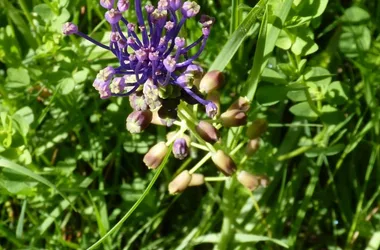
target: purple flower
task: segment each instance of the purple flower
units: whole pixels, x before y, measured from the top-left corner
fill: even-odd
[[[113,8],[114,2],[114,0],[100,0],[100,5],[104,8],[109,9]]]
[[[189,149],[186,140],[183,138],[179,138],[175,140],[173,144],[173,147],[172,151],[175,158],[182,160],[187,157],[189,153]]]
[[[205,48],[210,29],[214,21],[211,17],[202,16],[201,23],[202,35],[190,45],[186,45],[185,39],[178,36],[187,19],[194,17],[199,13],[200,7],[195,1],[167,0],[160,0],[156,8],[149,4],[142,8],[141,0],[135,0],[134,4],[137,21],[136,25],[129,22],[123,17],[123,13],[129,9],[129,0],[117,0],[117,7],[114,7],[115,0],[101,0],[100,4],[106,9],[105,18],[111,27],[110,45],[105,45],[78,31],[77,26],[71,23],[66,23],[63,27],[64,35],[76,34],[86,39],[96,45],[113,53],[118,60],[119,66],[114,68],[108,67],[99,73],[93,85],[99,92],[102,98],[107,98],[111,96],[128,96],[138,91],[144,96],[144,100],[150,109],[156,109],[162,106],[164,98],[181,98],[204,105],[211,115],[214,111],[211,104],[201,96],[193,83],[197,79],[202,77],[203,69],[194,63],[199,57]],[[160,89],[170,88],[177,89],[172,93],[180,93],[180,95],[163,97],[158,95]],[[134,81],[122,81],[126,76],[133,77]],[[196,54],[190,54],[190,50],[198,47]],[[183,74],[186,74],[185,82]],[[115,76],[117,80],[112,81]]]

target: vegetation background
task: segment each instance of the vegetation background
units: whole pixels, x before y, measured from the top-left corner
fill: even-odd
[[[99,69],[115,62],[111,55],[75,36],[65,37],[61,34],[62,23],[69,21],[77,23],[81,31],[106,42],[110,26],[104,20],[104,9],[94,0],[0,0],[0,249],[86,249],[106,234],[98,249],[244,249],[359,249],[376,250],[380,244],[380,156],[379,152],[380,132],[380,74],[380,2],[371,0],[270,0],[266,1],[220,0],[198,0],[202,13],[216,18],[206,50],[199,61],[205,69],[218,69],[225,73],[226,81],[220,95],[223,109],[243,93],[253,101],[249,119],[266,118],[270,127],[262,137],[259,151],[238,168],[269,177],[269,187],[249,192],[233,178],[226,182],[208,183],[201,187],[190,188],[180,195],[170,196],[166,189],[179,167],[196,165],[203,153],[197,152],[183,163],[169,156],[158,179],[147,188],[156,172],[148,170],[142,162],[142,157],[155,142],[163,139],[169,129],[152,125],[143,134],[133,135],[125,130],[125,119],[131,110],[127,98],[100,99],[91,85]],[[136,209],[113,234],[107,234],[143,194],[144,198]],[[244,128],[234,129],[221,128],[224,139],[230,134],[242,141],[246,140]],[[191,42],[200,34],[196,21],[187,23],[185,35]],[[201,171],[206,175],[218,175],[213,164],[207,162]],[[245,155],[242,149],[233,157],[237,162]],[[127,16],[128,20],[136,20],[132,7]]]

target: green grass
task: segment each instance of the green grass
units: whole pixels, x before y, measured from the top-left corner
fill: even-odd
[[[201,141],[193,147],[191,156],[182,162],[168,154],[158,170],[148,170],[142,160],[148,149],[174,129],[152,125],[141,134],[130,134],[125,128],[125,119],[131,111],[128,98],[100,99],[91,84],[101,68],[116,63],[112,56],[74,36],[64,37],[61,33],[61,25],[67,21],[74,21],[82,31],[99,40],[107,41],[109,28],[103,17],[104,11],[96,1],[73,0],[55,1],[34,0],[28,1],[0,0],[0,249],[245,249],[377,249],[380,244],[380,107],[380,78],[378,72],[380,64],[380,2],[366,0],[356,1],[318,0],[302,1],[278,0],[245,1],[241,0],[197,1],[201,6],[201,12],[216,17],[206,49],[199,61],[205,70],[219,70],[224,72],[226,80],[220,91],[222,112],[239,96],[246,96],[251,102],[247,124],[261,117],[269,122],[268,130],[260,137],[260,147],[254,156],[245,156],[246,126],[220,129],[222,142],[212,146]],[[168,184],[182,169],[190,169],[210,155],[197,147],[209,150],[222,149],[230,154],[238,169],[269,178],[269,185],[250,192],[240,184],[235,176],[221,182],[211,181],[202,186],[187,188],[183,193],[173,196],[168,193]],[[180,118],[185,120],[191,135],[195,133],[194,124],[203,117],[198,107],[181,106]],[[193,22],[188,22],[182,35],[192,42],[199,36],[199,27]],[[210,177],[221,177],[209,159],[198,172]],[[137,21],[131,9],[126,16],[130,21]]]

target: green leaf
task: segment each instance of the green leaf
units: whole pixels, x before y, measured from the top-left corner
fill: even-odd
[[[311,108],[308,102],[302,102],[294,105],[290,108],[290,112],[294,114],[295,116],[308,118],[311,119],[316,119],[318,116]]]
[[[65,78],[61,80],[60,79],[59,86],[60,90],[63,95],[66,95],[70,93],[74,90],[75,86],[75,82],[74,79],[70,78]]]
[[[51,9],[47,4],[38,4],[40,5],[36,5],[33,9],[34,12],[41,17],[44,22],[50,22],[53,18],[55,15],[53,11]]]
[[[24,68],[10,68],[7,70],[6,87],[11,88],[24,88],[30,84],[30,79],[28,71]]]
[[[334,125],[338,124],[344,120],[345,120],[345,116],[344,115],[341,111],[334,107],[330,105],[326,105],[322,107],[322,112],[321,119],[325,124]]]
[[[348,99],[346,92],[341,82],[337,81],[335,81],[331,83],[328,88],[327,97],[330,103],[338,105],[340,104],[344,104]]]
[[[368,12],[361,8],[357,6],[353,6],[345,10],[345,12],[341,19],[344,23],[353,24],[363,24],[367,23],[370,19],[370,15]]]
[[[288,248],[288,245],[283,242],[283,241],[271,238],[266,236],[250,234],[237,233],[235,236],[234,241],[240,243],[248,243],[264,241],[269,241],[281,246],[285,248]]]
[[[276,42],[276,46],[284,50],[288,50],[290,49],[292,45],[292,41],[289,35],[286,30],[281,30],[281,31],[278,38]]]
[[[277,85],[269,85],[265,84],[267,85],[261,86],[258,88],[256,96],[256,100],[262,105],[266,106],[270,106],[275,104],[285,99],[287,94],[288,90],[286,86]]]
[[[17,172],[23,175],[28,176],[33,179],[37,180],[39,182],[44,184],[49,187],[53,189],[65,199],[68,201],[69,201],[66,196],[57,189],[56,186],[49,181],[43,177],[33,172],[29,169],[19,165],[5,158],[1,157],[0,158],[0,167],[7,168]]]

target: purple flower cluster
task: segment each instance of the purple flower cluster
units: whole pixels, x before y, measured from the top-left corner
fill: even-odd
[[[78,30],[77,26],[71,23],[66,23],[63,28],[64,35],[76,34],[103,48],[112,52],[118,59],[120,67],[114,68],[109,66],[100,71],[93,84],[94,88],[99,92],[101,98],[108,98],[112,96],[129,96],[132,107],[137,111],[149,110],[153,111],[163,109],[175,112],[179,99],[183,99],[192,104],[197,103],[204,105],[209,116],[213,117],[217,112],[217,106],[212,102],[204,99],[198,90],[197,85],[203,73],[202,68],[195,63],[205,47],[214,19],[204,15],[200,19],[202,34],[194,43],[187,45],[185,38],[179,36],[180,31],[187,20],[197,15],[201,8],[195,1],[168,0],[159,0],[156,7],[148,3],[143,10],[141,0],[134,1],[135,12],[137,17],[137,24],[128,22],[123,16],[123,12],[127,11],[130,5],[129,0],[118,0],[116,4],[114,0],[100,0],[100,5],[108,10],[104,16],[111,26],[110,45],[105,45],[91,38]],[[193,55],[189,55],[189,51],[198,46],[198,51]]]

